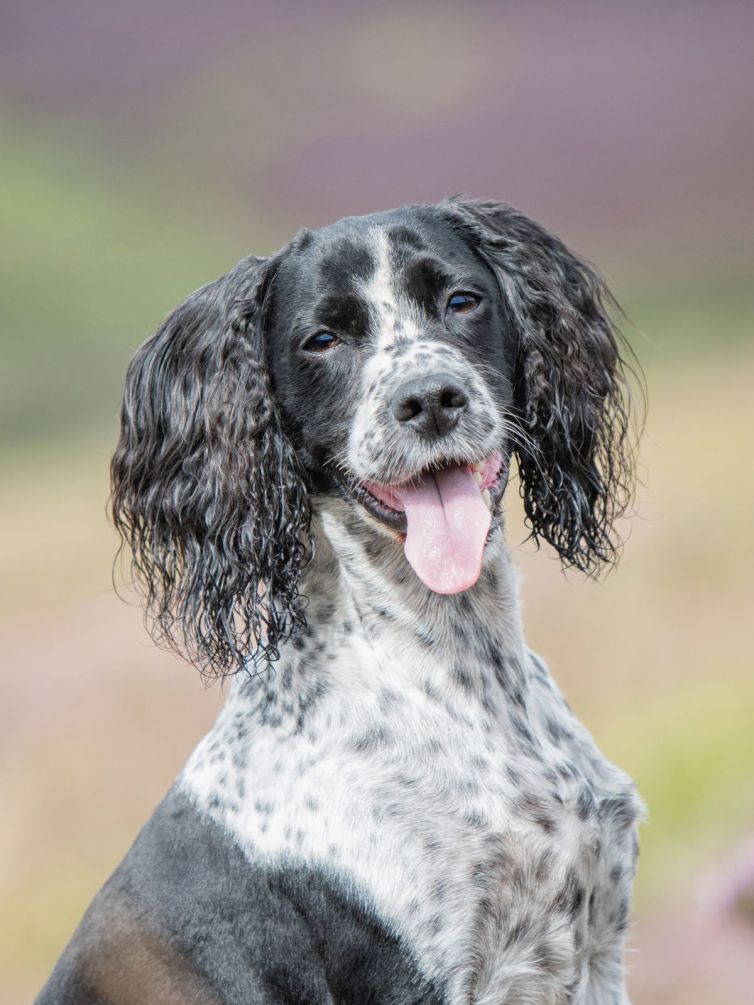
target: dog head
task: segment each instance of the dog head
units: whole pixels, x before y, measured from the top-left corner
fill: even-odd
[[[497,529],[499,506],[514,456],[532,537],[551,543],[566,564],[591,572],[615,556],[614,520],[629,502],[632,486],[626,389],[620,339],[605,307],[610,296],[593,271],[543,228],[504,204],[453,200],[340,221],[322,230],[302,232],[274,257],[242,260],[230,273],[189,297],[139,351],[128,370],[120,438],[112,464],[114,520],[133,553],[158,633],[215,673],[235,669],[254,649],[274,659],[279,642],[304,624],[298,581],[310,554],[311,500],[339,496],[372,533],[391,536],[427,589],[454,594],[473,586],[480,574],[487,542]]]

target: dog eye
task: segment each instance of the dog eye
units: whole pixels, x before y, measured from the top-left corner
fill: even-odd
[[[336,347],[341,342],[333,333],[323,331],[318,333],[310,338],[306,341],[303,348],[308,351],[320,353]]]
[[[479,299],[470,293],[459,292],[451,295],[448,300],[447,309],[457,314],[464,314],[469,313],[475,309],[479,303]]]

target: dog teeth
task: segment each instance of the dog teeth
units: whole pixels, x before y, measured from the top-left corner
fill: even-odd
[[[481,497],[488,509],[492,510],[492,502],[490,490],[486,489],[481,492]]]
[[[483,476],[481,472],[473,468],[472,474],[475,481],[477,485],[481,488],[483,480]]]

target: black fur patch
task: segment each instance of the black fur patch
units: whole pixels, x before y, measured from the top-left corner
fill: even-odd
[[[174,788],[160,805],[122,863],[89,908],[36,1005],[125,1005],[133,1001],[134,962],[151,973],[139,998],[140,1005],[200,1005],[240,1005],[340,1003],[394,1005],[444,1003],[444,990],[424,980],[415,963],[383,921],[336,878],[314,867],[285,865],[280,868],[253,866],[217,823],[201,815],[186,796]]]

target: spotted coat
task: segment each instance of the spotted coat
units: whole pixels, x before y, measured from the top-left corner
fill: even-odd
[[[337,1005],[627,1005],[623,961],[641,806],[632,782],[602,755],[539,659],[524,643],[515,572],[504,540],[503,493],[514,456],[531,528],[569,563],[587,569],[611,556],[610,524],[628,477],[618,347],[596,275],[542,228],[504,204],[449,202],[348,219],[298,237],[272,259],[249,258],[184,302],[129,367],[120,443],[113,462],[115,519],[135,554],[162,637],[179,637],[206,668],[237,670],[225,708],[112,877],[97,895],[38,999],[38,1005]],[[408,559],[409,520],[378,493],[433,480],[439,497],[446,476],[459,477],[490,528],[474,538],[481,569],[474,584],[427,585],[441,564],[421,565],[430,547]],[[413,426],[395,403],[422,379],[452,392],[452,417]],[[469,542],[462,526],[440,542]]]
[[[423,974],[440,982],[447,1003],[576,1003],[594,1005],[625,1003],[623,965],[640,805],[631,781],[604,757],[569,708],[542,661],[526,648],[522,635],[515,577],[507,550],[497,542],[478,587],[457,597],[426,596],[386,544],[380,547],[343,505],[327,500],[320,508],[321,547],[306,582],[311,599],[308,634],[287,650],[273,672],[238,681],[216,725],[191,758],[179,782],[202,810],[218,820],[255,864],[284,860],[312,864],[354,892],[366,911],[377,913],[415,960]]]

